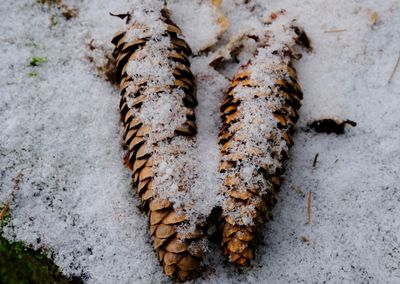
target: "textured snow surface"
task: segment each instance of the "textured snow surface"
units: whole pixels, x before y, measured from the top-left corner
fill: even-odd
[[[400,283],[400,130],[400,70],[388,81],[400,52],[400,4],[398,0],[376,1],[343,0],[313,1],[286,0],[232,1],[224,0],[220,9],[228,18],[230,26],[219,44],[227,43],[231,37],[242,31],[258,29],[271,12],[283,9],[303,27],[313,42],[314,52],[305,55],[296,66],[305,95],[283,186],[274,213],[275,219],[264,227],[264,243],[259,250],[253,267],[240,273],[225,263],[217,246],[211,245],[208,261],[213,268],[197,283],[238,283],[363,282]],[[66,274],[84,275],[88,283],[148,283],[169,282],[156,261],[148,234],[147,219],[138,208],[139,203],[131,186],[129,170],[124,167],[119,118],[119,91],[94,73],[95,69],[85,59],[87,52],[86,44],[91,38],[111,51],[111,37],[123,26],[123,21],[107,13],[126,13],[131,6],[145,2],[124,0],[72,1],[79,9],[78,17],[69,21],[59,18],[57,26],[50,28],[50,12],[32,0],[0,2],[0,58],[2,65],[0,74],[0,203],[10,199],[13,179],[20,171],[24,176],[11,205],[12,222],[5,230],[6,237],[47,249]],[[218,150],[216,140],[219,128],[219,105],[229,81],[225,76],[208,66],[213,54],[203,54],[192,59],[192,70],[197,80],[199,105],[196,110],[198,129],[198,157],[203,163],[199,172],[210,182],[201,185],[199,195],[207,196],[207,190],[215,191],[213,174],[218,164]],[[318,134],[306,130],[307,123],[314,119],[333,116],[356,121],[358,125],[341,136]],[[173,0],[174,16],[193,14],[193,22],[173,18],[184,29],[207,36],[211,29],[196,12],[179,3],[201,3],[194,0]],[[312,224],[307,224],[307,192],[312,192]],[[35,68],[28,65],[33,56],[46,57],[49,61]],[[370,16],[373,10],[378,14],[378,22],[372,28]],[[189,44],[201,38],[190,34]],[[315,168],[311,165],[317,152],[319,157]],[[28,76],[29,72],[36,72],[38,76]]]
[[[216,43],[220,34],[225,29],[218,23],[222,15],[220,15],[217,8],[213,5],[212,1],[196,0],[190,1],[172,0],[167,2],[171,13],[177,25],[181,27],[186,39],[190,44],[190,46],[194,54],[207,48]]]

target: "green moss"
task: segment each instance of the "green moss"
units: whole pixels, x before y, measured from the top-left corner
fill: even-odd
[[[26,74],[30,77],[37,77],[39,74],[36,72],[30,72]]]
[[[36,251],[30,248],[26,248],[22,242],[9,243],[4,237],[0,236],[0,283],[10,284],[41,283],[82,283],[82,280],[77,278],[69,279],[61,274],[57,266],[49,259],[43,255],[40,251]]]
[[[32,57],[30,61],[30,65],[33,66],[39,66],[44,63],[47,62],[47,58],[45,57]]]
[[[9,284],[21,284],[50,283],[54,284],[63,283],[82,283],[81,278],[76,278],[70,279],[62,275],[58,267],[40,251],[31,249],[26,247],[23,242],[15,242],[11,243],[2,236],[2,229],[11,221],[11,210],[7,210],[2,216],[2,220],[0,220],[0,283]],[[4,209],[5,205],[0,205],[0,213]]]

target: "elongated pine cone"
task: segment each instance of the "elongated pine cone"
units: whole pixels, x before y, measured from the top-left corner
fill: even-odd
[[[120,106],[121,116],[125,129],[125,141],[129,154],[128,159],[133,171],[133,180],[142,202],[142,207],[149,215],[150,232],[154,239],[154,248],[166,275],[175,277],[180,281],[186,281],[199,276],[202,271],[202,262],[204,234],[200,224],[192,230],[186,230],[190,219],[185,213],[187,193],[193,182],[185,161],[189,160],[188,154],[194,147],[196,130],[194,110],[196,104],[194,79],[191,71],[188,57],[192,52],[183,38],[181,31],[171,20],[167,9],[155,1],[147,4],[147,9],[135,9],[130,17],[126,30],[117,33],[112,41],[115,46],[114,55],[116,59],[116,76],[120,83],[121,97]]]
[[[250,260],[254,259],[256,245],[260,240],[261,225],[271,218],[271,210],[276,202],[276,195],[281,183],[280,175],[284,172],[283,163],[288,157],[288,152],[293,143],[291,137],[294,125],[299,117],[298,110],[301,106],[302,92],[297,80],[296,72],[291,63],[295,55],[293,48],[297,43],[310,47],[306,34],[296,27],[287,27],[281,26],[279,33],[267,32],[266,43],[259,47],[255,56],[246,64],[242,66],[234,77],[226,93],[225,99],[221,107],[221,117],[223,122],[219,137],[221,156],[221,161],[219,170],[223,181],[221,193],[224,197],[221,220],[222,226],[222,244],[223,252],[230,262],[242,266],[250,266]]]

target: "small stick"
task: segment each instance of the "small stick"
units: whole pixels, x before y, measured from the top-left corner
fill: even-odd
[[[308,192],[307,201],[307,214],[308,224],[311,224],[311,215],[312,205],[311,207],[312,199],[312,195],[311,191]]]
[[[325,33],[335,33],[347,31],[347,29],[335,29],[333,30],[327,30],[323,32]]]
[[[388,81],[388,84],[390,84],[395,74],[400,62],[400,53],[397,59],[397,61],[394,68]]]
[[[1,211],[0,214],[0,220],[1,222],[4,218],[9,209],[9,204],[5,204],[5,205]]]
[[[313,166],[315,169],[316,165],[318,158],[319,154],[318,152],[315,156],[313,163]]]
[[[11,197],[9,201],[5,203],[3,208],[0,212],[0,221],[2,221],[9,210],[10,206],[10,203],[14,200],[16,192],[19,188],[19,185],[21,181],[23,176],[22,172],[20,172],[12,179],[13,183],[13,188],[11,193]]]

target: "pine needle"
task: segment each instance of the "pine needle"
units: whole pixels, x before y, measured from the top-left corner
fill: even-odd
[[[323,32],[325,33],[333,33],[344,32],[348,30],[346,29],[335,29],[331,30],[327,30]]]
[[[392,72],[390,77],[388,81],[388,84],[390,84],[393,78],[400,63],[400,55],[399,53],[397,60],[397,61]]]
[[[307,216],[308,224],[311,224],[312,205],[312,194],[310,190],[307,195]]]
[[[319,154],[318,152],[315,156],[315,157],[313,161],[313,166],[315,169],[316,165],[318,158]]]

